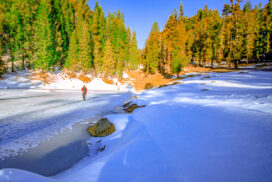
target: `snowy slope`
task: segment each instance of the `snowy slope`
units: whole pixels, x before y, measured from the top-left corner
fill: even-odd
[[[203,181],[216,182],[234,181],[245,182],[271,182],[272,176],[272,72],[262,72],[246,71],[248,72],[224,73],[212,73],[208,76],[199,76],[182,80],[183,84],[173,85],[158,89],[149,90],[139,95],[139,99],[133,101],[139,105],[146,104],[145,108],[138,109],[132,114],[108,114],[108,118],[115,123],[117,131],[112,135],[101,139],[101,146],[106,146],[105,150],[94,157],[92,153],[97,149],[91,144],[97,143],[100,138],[89,138],[89,144],[90,154],[70,169],[51,178],[59,181],[72,182],[79,181],[83,182],[100,181],[116,181],[120,182],[133,181],[149,182],[154,181],[180,181],[199,182]]]

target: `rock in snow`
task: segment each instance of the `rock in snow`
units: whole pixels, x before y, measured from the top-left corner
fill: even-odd
[[[98,137],[103,137],[107,136],[111,134],[115,131],[116,131],[114,124],[110,122],[107,118],[103,118],[96,123],[90,127],[88,128],[88,132],[89,132],[91,136]]]
[[[132,102],[129,103],[124,105],[124,107],[127,107],[124,109],[123,110],[129,113],[133,113],[134,110],[140,108],[145,107],[147,106],[143,105],[140,106],[136,104],[134,104],[128,105]]]

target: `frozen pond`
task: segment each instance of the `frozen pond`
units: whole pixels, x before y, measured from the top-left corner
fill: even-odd
[[[17,168],[22,169],[40,174],[47,176],[53,175],[62,171],[70,167],[76,163],[84,157],[88,153],[88,149],[86,141],[89,136],[86,130],[87,125],[78,123],[74,125],[72,130],[68,129],[55,136],[51,139],[42,143],[37,147],[28,150],[28,151],[16,156],[13,156],[0,161],[0,168]]]
[[[25,90],[0,90],[0,168],[17,168],[26,170],[48,176],[53,175],[70,167],[84,157],[88,153],[88,149],[86,141],[90,135],[87,132],[88,122],[97,120],[105,114],[114,112],[114,108],[120,105],[131,96],[131,93],[111,92],[99,92],[89,91],[87,97],[87,101],[83,103],[80,91],[66,90]]]

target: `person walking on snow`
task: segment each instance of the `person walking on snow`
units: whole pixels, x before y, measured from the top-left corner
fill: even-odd
[[[82,91],[83,101],[87,100],[86,99],[87,89],[85,85],[84,85],[81,90]]]

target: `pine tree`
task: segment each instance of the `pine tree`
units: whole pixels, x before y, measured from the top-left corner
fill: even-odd
[[[229,21],[230,25],[230,33],[231,31],[230,40],[230,58],[233,62],[234,60],[234,68],[238,69],[238,63],[242,56],[242,49],[241,49],[243,41],[242,29],[243,23],[243,13],[241,9],[240,8],[240,4],[242,0],[236,0],[236,3],[234,3],[234,0],[230,0],[231,3],[229,13],[230,17]]]
[[[4,37],[3,39],[4,33],[4,21],[5,17],[3,8],[3,4],[1,2],[0,7],[0,64],[2,64],[2,57],[3,51],[4,41],[3,43],[4,39],[3,41]]]
[[[52,23],[51,16],[51,7],[48,1],[46,0],[41,0],[41,3],[39,7],[36,25],[36,33],[37,31],[36,40],[37,46],[36,55],[35,68],[46,70],[52,69],[52,66],[54,66],[56,60],[55,59],[55,53],[56,51],[54,45],[54,40]]]
[[[114,75],[114,68],[115,64],[114,60],[114,56],[112,48],[111,40],[109,39],[106,40],[106,41],[104,53],[103,60],[103,70],[105,74],[110,76]]]
[[[71,69],[75,71],[82,71],[85,73],[90,70],[90,69],[93,65],[92,53],[91,44],[91,37],[89,21],[86,16],[87,12],[88,13],[87,9],[87,5],[85,1],[81,0],[77,2],[76,12],[77,10],[77,17],[75,21],[76,26],[72,34],[70,43],[69,47],[68,56],[65,64],[66,68]]]
[[[264,52],[268,58],[272,58],[272,24],[272,0],[269,0],[269,1],[267,5],[265,5],[263,13],[263,25],[265,34],[264,40],[265,38]]]
[[[68,56],[66,61],[65,63],[65,67],[68,69],[74,70],[78,70],[79,68],[79,64],[78,66],[79,60],[78,56],[79,50],[78,44],[77,33],[75,29],[72,34],[69,46]]]
[[[103,64],[103,57],[102,55],[104,51],[105,37],[106,26],[106,22],[102,8],[99,5],[97,1],[94,10],[93,17],[90,24],[91,24],[91,32],[93,39],[93,51],[94,63],[95,69],[98,73],[102,71],[101,69]]]
[[[155,22],[152,27],[149,37],[146,42],[145,54],[144,59],[144,63],[145,71],[152,74],[158,71],[159,67],[159,60],[160,62],[159,55],[160,51],[159,42],[159,38],[160,34],[159,27],[157,22]]]
[[[209,15],[208,29],[209,35],[211,42],[211,51],[212,53],[210,58],[211,62],[211,67],[213,67],[214,61],[219,62],[222,57],[221,53],[222,49],[221,50],[222,42],[221,38],[222,22],[220,16],[217,10],[210,10]]]
[[[184,22],[185,20],[183,16],[183,9],[181,4],[180,10],[180,14],[178,20],[174,26],[173,31],[173,36],[174,36],[172,40],[172,50],[171,55],[172,53],[172,59],[170,60],[171,64],[171,73],[176,74],[177,74],[177,77],[179,77],[179,73],[182,69],[182,68],[188,64],[188,59],[186,53],[186,43],[188,38],[187,37],[186,26]]]
[[[21,18],[20,14],[18,10],[17,3],[13,1],[10,2],[5,5],[8,6],[6,13],[6,21],[5,23],[7,27],[6,31],[5,29],[7,36],[6,45],[7,49],[6,53],[10,54],[11,70],[13,72],[15,71],[15,67],[14,64],[19,57],[20,46],[22,45],[20,40],[22,36],[21,23]]]
[[[115,12],[112,14],[109,13],[107,20],[106,37],[110,39],[112,44],[114,56],[115,68],[115,73],[119,76],[121,76],[125,66],[128,65],[129,53],[129,44],[130,40],[127,29],[126,29],[123,16],[120,12],[119,9],[117,13]]]
[[[63,66],[64,63],[67,56],[67,52],[69,48],[69,40],[73,30],[73,11],[72,6],[70,2],[66,0],[54,0],[52,3],[52,18],[54,26],[54,36],[56,51],[56,59],[58,63],[59,66]]]
[[[244,16],[243,35],[243,44],[242,49],[243,47],[243,51],[242,53],[244,58],[248,61],[253,58],[253,54],[254,44],[256,37],[254,32],[254,28],[256,27],[255,15],[253,11],[252,10],[252,6],[249,1],[244,5],[243,14],[244,12]]]
[[[136,33],[137,32],[133,31],[132,37],[129,47],[129,68],[133,70],[137,69],[138,65],[139,65],[140,57],[137,44]]]
[[[265,27],[263,21],[263,9],[262,11],[261,6],[255,6],[254,10],[255,12],[255,19],[256,23],[255,32],[254,30],[256,38],[254,44],[254,54],[257,60],[260,61],[262,56],[263,54],[264,56],[265,51],[264,46],[265,48],[265,39],[266,41],[264,34],[265,36]]]
[[[4,51],[3,52],[4,46],[4,37],[3,39],[4,33],[4,18],[5,20],[4,8],[2,2],[0,1],[1,2],[0,7],[0,78],[1,76],[5,71],[5,67],[4,62],[2,59],[2,58]]]
[[[91,44],[90,33],[88,28],[89,24],[86,21],[82,20],[79,25],[82,25],[80,26],[79,35],[79,39],[78,43],[79,47],[78,57],[80,62],[81,68],[82,71],[86,73],[92,66],[93,64],[91,56],[90,42]]]

